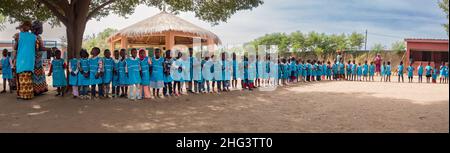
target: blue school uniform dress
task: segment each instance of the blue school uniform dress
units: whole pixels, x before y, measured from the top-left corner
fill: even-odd
[[[184,66],[183,73],[183,82],[188,82],[192,81],[193,73],[192,74],[192,69],[193,63],[192,58],[189,58],[185,60],[182,60]]]
[[[158,88],[156,89],[163,88],[164,84],[164,80],[163,67],[164,58],[160,57],[161,58],[157,59],[154,57],[152,57],[152,64],[153,68],[152,69],[152,73],[150,81],[150,86],[153,88]]]
[[[431,72],[432,74],[431,70],[432,70],[431,66],[426,66],[425,71],[426,69],[426,75],[427,77],[431,76]]]
[[[279,79],[283,79],[283,75],[284,67],[282,63],[278,63],[280,64],[277,64],[278,68],[278,74],[277,78]]]
[[[128,86],[129,84],[128,80],[129,80],[125,70],[127,64],[125,59],[123,60],[119,60],[118,62],[118,66],[119,82],[120,86]]]
[[[445,75],[445,67],[444,66],[440,66],[440,68],[439,73],[440,77],[444,77]]]
[[[113,70],[114,66],[115,62],[114,64],[114,59],[110,58],[103,58],[104,73],[103,78],[103,83],[106,84],[110,84],[112,82],[113,78]]]
[[[202,75],[204,79],[204,80],[208,81],[212,81],[214,76],[214,65],[212,61],[210,60],[204,60],[202,61],[203,65],[202,71]]]
[[[53,59],[51,63],[52,69],[53,88],[54,87],[62,87],[67,86],[66,78],[64,68],[64,59]]]
[[[385,76],[385,65],[381,65],[380,70],[381,76]]]
[[[402,65],[398,65],[398,74],[399,76],[403,76],[403,74],[404,66]]]
[[[256,78],[256,62],[248,62],[248,77],[249,83],[252,83]]]
[[[357,75],[360,76],[362,75],[362,66],[358,66],[357,69]]]
[[[237,80],[238,76],[238,64],[237,60],[233,59],[232,62],[232,78],[235,80]]]
[[[84,76],[84,73],[88,73],[89,75],[90,70],[89,59],[85,58],[81,58],[79,61],[80,74],[79,72],[78,75],[78,85],[81,86],[86,86],[90,85],[90,78],[89,76],[87,77]]]
[[[12,73],[12,67],[11,62],[10,64],[11,59],[8,55],[7,57],[3,57],[1,60],[2,68],[2,78],[5,79],[11,79],[13,78]]]
[[[171,71],[173,62],[173,59],[169,59],[165,58],[164,61],[164,83],[170,83],[174,80],[173,79]],[[149,78],[149,83],[150,81],[150,76]]]
[[[137,58],[130,57],[126,59],[128,74],[128,80],[130,85],[136,84],[140,84],[141,83],[140,68],[140,59],[136,57]]]
[[[348,75],[352,74],[352,64],[347,64],[346,70],[347,74]]]
[[[202,72],[202,60],[198,58],[197,57],[194,61],[193,66],[193,80],[198,82],[202,82],[203,81]],[[229,73],[231,73],[230,71]]]
[[[284,66],[284,70],[283,77],[285,79],[289,79],[289,78],[291,74],[291,72],[289,64],[286,63],[282,66]]]
[[[30,32],[20,32],[19,34],[20,40],[19,38],[18,51],[16,57],[16,59],[20,59],[22,60],[17,60],[16,65],[16,73],[19,74],[23,72],[31,72],[34,70],[35,66],[35,56],[36,42],[35,44],[36,39],[36,35]]]
[[[299,63],[297,66],[298,75],[299,77],[303,76],[303,64]]]
[[[311,76],[312,74],[312,66],[309,62],[306,66],[307,76]]]
[[[185,68],[184,69],[183,61],[180,59],[178,59],[174,58],[173,64],[174,64],[173,68],[171,70],[171,74],[173,81],[182,82],[183,80],[183,72]]]
[[[280,71],[278,67],[278,64],[274,62],[269,62],[270,70],[269,77],[271,78],[278,79],[279,75],[278,77],[279,70]]]
[[[408,73],[408,77],[412,78],[413,77],[414,67],[410,66],[407,68]]]
[[[69,75],[69,85],[74,86],[78,86],[78,75],[79,71],[78,66],[78,60],[75,58],[74,58],[69,61],[69,67],[71,71],[70,71],[71,73]],[[74,75],[71,74],[73,73]]]
[[[263,75],[263,79],[268,79],[270,77],[271,65],[270,67],[271,63],[272,62],[268,61],[263,62],[265,63],[265,68],[264,72],[265,72]]]
[[[327,71],[326,69],[327,73],[327,76],[331,76],[332,74],[332,67],[329,65],[327,65]]]
[[[291,62],[289,66],[290,66],[290,76],[292,77],[296,77],[297,76],[297,72],[296,63],[292,61]]]
[[[432,79],[435,80],[437,79],[437,72],[438,74],[437,69],[433,69],[432,75]]]
[[[231,80],[231,69],[230,62],[227,60],[222,60],[222,77],[224,81],[228,81]],[[264,71],[259,71],[262,72]],[[263,72],[262,74],[264,74]]]
[[[423,76],[423,72],[424,70],[423,66],[421,66],[419,65],[417,69],[418,69],[418,74],[419,76]]]
[[[369,76],[374,76],[375,70],[375,64],[374,66],[373,64],[369,66]]]
[[[385,75],[387,76],[391,76],[391,66],[389,65],[388,64],[385,68],[385,72],[386,70]]]
[[[323,69],[322,65],[317,65],[317,69],[316,76],[318,77],[322,76],[323,72],[322,69]]]
[[[100,76],[98,77],[94,76],[98,73],[100,68],[99,64],[101,59],[99,57],[95,57],[90,59],[89,58],[90,75],[90,81],[91,81],[90,85],[95,85],[102,84],[102,77]]]
[[[366,64],[364,64],[362,70],[363,75],[366,76],[368,75],[368,70],[369,72],[368,65]]]
[[[144,59],[140,61],[140,65],[142,74],[141,79],[141,85],[145,86],[149,86],[150,84],[150,73],[149,69],[150,65],[149,63],[149,59],[150,58],[146,57]]]
[[[353,64],[352,70],[352,74],[355,75],[357,75],[357,69],[358,65],[357,64]]]
[[[221,61],[217,61],[219,60],[213,62],[214,64],[214,80],[217,81],[221,81],[223,80],[222,75],[223,68],[222,65]]]
[[[186,81],[193,81],[193,70],[192,72],[193,68],[193,64],[196,59],[195,57],[189,57],[189,69],[187,69],[188,74],[189,72],[189,77],[187,79],[185,78]]]
[[[115,73],[113,73],[112,81],[112,85],[113,87],[120,86],[119,73],[119,60],[114,59],[113,61],[114,63],[113,67],[113,71],[117,72]]]
[[[338,75],[338,66],[339,65],[335,64],[332,66],[333,74],[334,75]]]
[[[342,63],[338,64],[340,65],[340,74],[343,75],[345,74],[345,65]]]

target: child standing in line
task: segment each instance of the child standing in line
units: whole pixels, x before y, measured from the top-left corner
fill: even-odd
[[[183,80],[183,62],[181,58],[182,58],[182,53],[178,51],[176,54],[177,55],[173,60],[173,69],[171,69],[172,74],[171,74],[173,78],[174,82],[173,87],[175,97],[176,96],[180,96],[182,93],[182,89],[181,84]]]
[[[363,77],[363,81],[367,81],[368,79],[367,80],[369,68],[368,66],[368,62],[367,59],[364,63],[363,67],[362,68]]]
[[[325,80],[327,76],[327,64],[325,60],[323,60],[322,63],[322,80]]]
[[[145,98],[143,99],[148,99],[152,98],[150,90],[150,72],[152,63],[150,58],[147,56],[146,51],[147,50],[141,49],[139,51],[139,56],[141,71],[141,97]]]
[[[80,58],[81,56],[79,63],[79,71],[80,69],[78,76],[78,84],[80,87],[80,98],[83,99],[87,99],[91,98],[88,95],[88,90],[90,83],[90,68],[88,56],[89,56],[87,50],[83,49],[80,52]]]
[[[437,65],[435,65],[435,66],[432,70],[432,83],[436,83],[437,81],[437,73],[438,75]]]
[[[206,90],[204,93],[209,93],[211,92],[210,83],[212,80],[214,71],[213,73],[212,69],[213,71],[213,64],[211,60],[210,62],[210,58],[209,55],[206,55],[202,61],[202,75],[205,80]],[[242,66],[240,63],[239,65],[242,67]],[[244,88],[243,84],[242,87]],[[243,83],[242,80],[241,83]],[[242,76],[241,78],[243,78]]]
[[[117,98],[120,94],[120,88],[119,71],[119,63],[120,59],[119,50],[114,50],[114,58],[113,63],[114,61],[113,70],[112,87],[112,96],[113,98]]]
[[[57,89],[57,94],[54,96],[64,96],[64,90],[67,85],[65,72],[66,66],[64,59],[61,59],[61,52],[60,50],[56,50],[54,54],[54,58],[51,63],[50,70],[48,76],[52,76],[53,83],[53,87],[56,87]],[[53,73],[53,77],[52,75]]]
[[[424,68],[422,64],[422,63],[421,61],[417,69],[418,71],[418,82],[421,83],[422,83],[423,74]]]
[[[303,82],[304,81],[303,78],[303,66],[302,61],[300,58],[297,62],[298,64],[297,65],[298,77],[298,81]]]
[[[202,74],[202,62],[201,53],[199,52],[198,51],[195,55],[193,66],[193,71],[194,89],[194,93],[199,94],[203,92],[204,90],[204,86]],[[230,71],[229,73],[231,73]]]
[[[104,68],[103,83],[105,94],[104,92],[104,97],[107,98],[109,98],[113,96],[111,95],[110,97],[110,93],[111,83],[113,79],[113,75],[114,63],[115,65],[114,60],[111,56],[111,51],[108,49],[107,48],[104,52],[104,56],[106,56],[103,58]]]
[[[140,60],[137,56],[137,50],[136,48],[132,48],[131,51],[131,57],[127,58],[126,61],[126,67],[125,72],[126,70],[126,75],[128,76],[129,90],[128,98],[131,100],[138,100],[142,99],[141,94],[141,75],[141,71]]]
[[[119,81],[121,92],[120,98],[121,97],[127,97],[128,89],[128,84],[129,86],[128,80],[128,76],[126,74],[126,64],[127,66],[126,59],[126,51],[125,49],[121,49],[119,53],[120,55],[120,59],[118,63],[118,67]]]
[[[332,62],[328,61],[326,67],[327,80],[332,80],[331,74],[332,76],[332,70],[331,63]]]
[[[440,72],[440,83],[443,83],[443,80],[445,84],[445,62],[442,62],[442,63],[439,70]]]
[[[212,58],[213,63],[214,67],[213,66],[214,72],[214,79],[212,87],[214,92],[215,83],[217,86],[217,93],[221,92],[222,89],[221,86],[223,80],[222,75],[222,67],[221,58],[221,54],[219,54],[218,57],[217,57],[213,55]],[[256,67],[256,64],[255,65]]]
[[[397,68],[398,74],[398,81],[399,83],[401,78],[402,82],[404,82],[404,78],[403,73],[404,69],[403,62],[402,60],[400,63],[400,65],[398,65],[398,70]]]
[[[358,81],[362,81],[362,77],[361,77],[363,73],[362,71],[363,67],[362,68],[361,63],[358,63],[357,71]]]
[[[380,79],[381,82],[386,81],[385,78],[386,75],[385,72],[386,63],[384,61],[380,68],[381,80]]]
[[[161,97],[159,93],[160,93],[160,89],[164,87],[164,75],[163,68],[164,58],[161,57],[161,51],[158,47],[156,50],[155,48],[154,56],[152,59],[152,71],[151,76],[150,85],[153,89],[153,96],[156,97],[160,98]]]
[[[297,80],[297,74],[296,61],[295,57],[291,57],[290,60],[290,66],[289,64],[290,72],[290,82],[292,82],[293,84],[294,80]]]
[[[374,81],[375,67],[373,60],[370,64],[369,69],[369,81]]]
[[[310,73],[309,72],[309,67],[308,69],[309,65],[309,62],[311,61],[307,60],[305,64],[305,62],[303,62],[303,68],[302,72],[303,70],[304,80],[308,82],[310,81],[309,77]]]
[[[13,73],[12,69],[13,65],[12,60],[10,56],[8,56],[8,50],[6,49],[5,48],[2,52],[3,58],[1,59],[2,69],[3,88],[4,89],[0,92],[2,93],[6,93],[6,85],[8,82],[10,93],[12,93],[12,85]]]
[[[430,62],[427,63],[429,64],[425,67],[426,75],[427,83],[430,83],[430,80],[432,72],[432,68],[430,64]]]
[[[238,72],[239,72],[238,67],[238,63],[237,59],[236,54],[234,51],[232,54],[232,65],[233,65],[232,69],[233,67],[232,72],[232,88],[237,88]],[[203,60],[202,61],[203,63]]]
[[[338,65],[336,60],[335,59],[333,66],[332,65],[333,75],[333,80],[337,80],[338,76]]]
[[[165,55],[163,67],[164,77],[164,85],[163,92],[164,96],[168,97],[169,96],[173,96],[174,94],[174,89],[172,89],[173,85],[173,83],[172,85],[173,79],[171,73],[171,69],[173,62],[173,60],[171,56],[171,50],[166,50],[164,55]]]
[[[229,83],[231,78],[230,76],[231,68],[230,63],[228,59],[228,56],[226,52],[223,52],[222,55],[222,61],[221,59],[222,67],[222,79],[223,77],[222,86],[222,90],[225,91],[230,91],[229,87]],[[264,74],[264,68],[263,68],[259,70],[262,70],[260,71],[259,72],[260,80],[259,85],[260,85],[262,81],[264,83],[263,77],[262,77]],[[265,66],[264,61],[259,61],[260,63],[260,67],[264,67]]]
[[[391,70],[392,72],[391,68],[391,64],[389,60],[387,63],[387,66],[385,68],[386,73],[385,71],[386,78],[385,81],[387,82],[391,82]]]
[[[408,82],[411,83],[413,82],[413,76],[414,70],[413,63],[410,63],[409,67],[407,68],[408,74]]]
[[[353,60],[352,71],[352,79],[353,81],[357,81],[357,68],[358,66],[355,60]]]
[[[92,56],[89,60],[90,74],[90,78],[91,84],[90,82],[91,88],[91,98],[103,97],[102,81],[103,69],[103,64],[102,60],[98,56],[100,53],[100,49],[97,47],[95,47],[91,49]],[[98,92],[96,89],[98,86]],[[96,95],[96,93],[98,93],[98,97]]]
[[[339,79],[341,80],[345,80],[345,64],[343,60],[341,58],[341,61],[339,63],[339,72],[340,76]]]
[[[311,81],[315,81],[316,80],[317,70],[316,60],[313,60],[311,64]]]
[[[79,94],[78,89],[79,84],[78,83],[79,64],[79,62],[77,58],[71,58],[73,59],[69,60],[69,84],[72,88],[73,99],[74,98],[78,98]]]
[[[346,79],[351,81],[352,80],[351,75],[352,77],[352,67],[351,60],[349,60],[346,68],[347,76],[346,74]]]

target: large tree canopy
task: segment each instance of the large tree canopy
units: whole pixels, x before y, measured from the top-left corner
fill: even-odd
[[[0,14],[7,16],[10,22],[14,22],[26,20],[32,20],[49,21],[54,25],[62,24],[66,26],[66,31],[68,44],[69,58],[75,57],[77,52],[81,49],[83,35],[85,30],[87,21],[94,19],[98,20],[110,14],[117,14],[124,17],[134,12],[134,8],[141,4],[167,10],[173,12],[194,12],[199,19],[209,22],[215,25],[221,22],[226,22],[232,15],[238,11],[251,9],[263,4],[263,0],[19,0],[3,0],[0,4]]]

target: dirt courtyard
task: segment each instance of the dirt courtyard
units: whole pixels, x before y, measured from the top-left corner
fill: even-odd
[[[17,101],[14,94],[0,94],[0,132],[125,132],[289,132],[414,132],[428,132],[449,133],[449,84],[394,83],[367,82],[325,81],[317,83],[301,83],[279,88],[274,92],[254,91],[233,91],[228,93],[201,95],[193,95],[154,100],[138,101],[130,101],[126,99],[102,100],[83,100],[73,99],[69,96],[62,98],[53,96],[54,91],[30,101]]]

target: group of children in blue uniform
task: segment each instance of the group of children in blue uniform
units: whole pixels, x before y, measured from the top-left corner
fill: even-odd
[[[375,66],[373,62],[356,63],[355,59],[346,63],[339,57],[333,63],[324,61],[308,60],[304,61],[293,57],[289,58],[280,58],[276,60],[270,60],[269,54],[265,57],[245,56],[239,61],[235,53],[229,58],[227,53],[220,53],[218,57],[214,55],[193,54],[191,48],[187,56],[180,52],[173,53],[169,49],[163,53],[160,49],[155,49],[154,55],[148,57],[145,50],[132,48],[129,56],[125,49],[113,51],[113,58],[110,50],[104,50],[103,57],[99,57],[101,50],[95,46],[89,55],[83,48],[80,52],[80,58],[73,58],[66,63],[61,57],[61,51],[57,50],[54,58],[51,62],[51,66],[48,75],[52,77],[53,85],[57,90],[57,96],[64,96],[66,86],[72,86],[72,93],[75,98],[88,99],[95,97],[106,98],[127,97],[134,100],[159,97],[176,96],[188,93],[204,93],[230,91],[230,88],[237,88],[238,80],[241,80],[241,86],[243,90],[250,90],[263,86],[281,86],[296,82],[306,82],[326,80],[374,81],[375,71]],[[424,72],[428,82],[435,82],[439,73],[441,83],[448,83],[448,65],[442,64],[439,69],[430,67],[430,63],[424,68],[421,62],[419,67],[415,68],[411,64],[405,69],[402,62],[397,66],[398,81],[403,81],[403,73],[407,71],[409,82],[412,82],[414,71],[417,71],[421,83]],[[4,87],[5,90],[6,81],[11,80],[12,76],[10,68],[12,64],[4,50],[2,59]],[[381,68],[380,76],[382,81],[390,82],[390,78],[392,74],[391,62],[384,62]],[[187,88],[183,93],[183,86]]]

